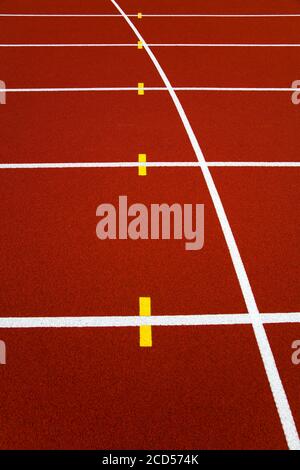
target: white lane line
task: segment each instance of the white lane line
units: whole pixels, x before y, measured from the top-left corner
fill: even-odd
[[[157,59],[138,30],[127,16],[119,5],[115,0],[111,0],[119,12],[140,41],[142,41],[145,49],[152,61],[168,90],[184,126],[198,160],[202,163],[201,169],[214,205],[228,248],[249,314],[266,373],[282,425],[283,431],[290,449],[300,449],[300,441],[296,426],[284,388],[275,362],[274,356],[267,337],[252,290],[238,247],[217,189],[209,169],[207,165],[205,166],[206,161],[195,134],[181,103],[169,80]]]
[[[239,47],[237,48],[246,47],[255,47],[268,48],[273,47],[277,48],[288,47],[288,48],[293,47],[299,48],[300,44],[296,43],[148,43],[148,47],[199,47],[203,48],[208,47],[223,47],[227,48],[232,47]],[[137,44],[133,43],[43,43],[17,44],[19,43],[11,44],[4,44],[0,44],[0,48],[45,48],[52,47],[56,48],[63,47],[71,48],[74,47],[89,47],[93,48],[102,47],[132,47],[137,48]]]
[[[15,43],[17,44],[0,44],[1,49],[2,48],[39,48],[56,47],[54,48],[61,47],[133,47],[137,48],[137,44],[131,43],[51,43],[23,44],[19,44]]]
[[[38,92],[36,93],[45,92],[101,92],[105,92],[134,91],[138,91],[138,87],[55,87],[53,88],[6,88],[5,91],[7,93],[31,93]],[[163,89],[158,87],[158,88],[153,87],[150,91],[162,91]]]
[[[133,168],[143,166],[147,167],[160,168],[166,167],[167,168],[202,167],[203,163],[197,161],[187,162],[182,161],[178,162],[148,162],[143,163],[137,162],[70,162],[40,163],[0,163],[0,169],[4,170],[9,169],[61,169],[84,168]],[[207,161],[204,166],[213,167],[219,167],[256,168],[296,168],[300,167],[300,162],[244,162],[237,161],[231,162],[219,162]]]
[[[49,88],[43,87],[45,88],[6,88],[5,93],[34,93],[69,92],[131,92],[140,90],[138,87],[57,87]],[[198,91],[209,92],[295,92],[293,91],[300,92],[300,88],[284,87],[173,87],[174,92],[177,91],[190,91],[194,92]],[[168,87],[143,87],[144,91],[156,91],[169,92]]]
[[[291,13],[283,14],[143,14],[143,18],[147,17],[149,18],[153,17],[154,18],[180,18],[184,17],[191,18],[269,18],[296,17],[300,17],[300,14]],[[1,13],[0,17],[63,17],[61,18],[68,17],[74,18],[79,17],[116,17],[120,18],[120,14],[33,14],[29,13],[25,14],[19,13],[7,13],[5,14]],[[137,13],[125,15],[128,17],[137,18]]]
[[[0,16],[1,17],[35,17],[39,18],[40,17],[52,17],[57,18],[55,17],[64,18],[76,18],[89,17],[93,18],[94,17],[116,17],[120,18],[120,15],[116,14],[34,14],[28,13],[24,14],[20,13],[7,13],[3,14],[3,12]],[[138,15],[131,15],[136,17]]]
[[[299,93],[300,88],[277,87],[173,87],[173,91],[210,91],[233,92],[285,92],[298,91]],[[143,88],[146,92],[147,87]]]
[[[148,46],[153,47],[210,47],[248,47],[268,47],[266,48],[273,47],[300,47],[300,44],[296,43],[164,43],[166,44],[160,43],[154,43],[152,44],[148,44]]]
[[[84,327],[136,327],[144,325],[161,326],[202,326],[251,325],[251,320],[249,314],[207,314],[202,315],[164,315],[147,317],[135,316],[82,316],[76,317],[72,316],[40,317],[0,317],[0,328],[52,328],[75,327],[81,328]],[[266,314],[261,314],[261,322],[269,324],[300,323],[300,313],[270,313]]]
[[[195,18],[199,17],[200,18],[265,18],[288,17],[300,17],[300,14],[292,14],[294,13],[286,14],[281,14],[143,14],[143,17],[174,17],[172,18],[180,17]],[[129,17],[136,17],[136,15],[131,15],[130,13]]]

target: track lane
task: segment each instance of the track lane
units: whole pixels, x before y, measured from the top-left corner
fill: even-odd
[[[0,439],[0,447],[11,449],[175,449],[286,449],[281,428],[250,325],[217,327],[173,328],[153,328],[154,348],[138,351],[138,330],[123,328],[100,330],[90,329],[15,331],[0,331],[6,342],[9,354],[9,363],[0,370],[2,386],[0,392],[3,428]]]
[[[238,241],[260,310],[265,311],[296,311],[300,308],[299,290],[300,286],[300,259],[298,241],[300,236],[299,223],[300,204],[299,199],[299,188],[300,176],[298,171],[275,169],[232,169],[212,169],[215,179]]]
[[[36,170],[0,171],[0,177],[2,194],[1,207],[2,228],[1,235],[1,279],[2,289],[0,294],[1,316],[114,315],[136,315],[136,303],[139,296],[148,295],[154,299],[153,315],[208,313],[245,313],[245,307],[231,262],[213,207],[203,180],[199,176],[199,170],[181,169],[179,186],[177,169],[150,169],[147,177],[139,177],[136,168],[131,169],[71,170]],[[205,244],[203,250],[186,252],[183,240],[113,240],[101,241],[96,236],[96,225],[100,219],[96,215],[96,209],[100,203],[113,203],[117,208],[119,195],[128,195],[128,205],[142,201],[148,208],[153,203],[205,204]]]
[[[205,0],[184,0],[184,3],[180,0],[165,0],[162,2],[159,0],[152,0],[150,5],[149,0],[132,0],[129,5],[127,0],[120,0],[120,6],[128,13],[139,11],[146,13],[160,12],[161,13],[193,13],[197,14],[202,13],[231,13],[235,14],[246,13],[299,13],[299,2],[296,0],[289,0],[288,5],[285,0],[278,0],[275,2],[272,0],[264,0],[263,5],[261,0],[254,0],[248,3],[241,4],[239,1],[233,0],[216,0],[213,2],[208,2]]]
[[[85,12],[97,13],[101,12],[107,14],[115,13],[107,0],[88,0],[88,2],[80,0],[72,0],[72,3],[68,0],[43,0],[43,2],[38,2],[35,0],[1,0],[0,13],[50,13],[48,14],[59,13],[63,14],[70,13],[87,13]]]
[[[150,17],[140,20],[136,18],[131,18],[134,23],[140,30],[142,35],[146,38],[148,43],[156,42],[161,43],[268,43],[299,43],[299,35],[300,17],[294,17],[246,18],[239,18],[183,17],[171,17],[167,18],[159,17]]]

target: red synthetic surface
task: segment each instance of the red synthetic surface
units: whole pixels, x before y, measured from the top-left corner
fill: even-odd
[[[147,94],[141,99],[136,92],[128,93],[106,93],[30,94],[8,95],[6,108],[0,115],[2,134],[2,145],[0,155],[1,162],[42,162],[121,161],[137,161],[137,153],[147,153],[154,161],[196,161],[195,156],[171,99],[167,93],[155,92]]]
[[[0,170],[0,284],[1,317],[38,316],[138,315],[138,296],[152,296],[152,315],[223,313],[246,313],[246,308],[220,225],[199,168],[149,169],[147,178],[139,178],[136,168],[127,169],[25,170]],[[0,367],[1,449],[135,449],[286,449],[285,439],[253,332],[249,325],[204,327],[154,327],[152,349],[138,348],[138,328],[0,330],[0,339],[7,343],[7,364]],[[196,161],[195,156],[173,102],[166,92],[147,92],[143,98],[131,93],[71,93],[7,94],[7,104],[0,107],[0,163],[118,161],[137,161],[137,153],[147,153],[149,161]],[[234,233],[260,312],[299,312],[299,169],[213,168],[212,173]],[[300,106],[292,106],[290,93],[178,93],[208,161],[299,161],[298,131]],[[1,79],[10,87],[53,87],[136,86],[141,80],[147,86],[162,86],[161,79],[145,52],[135,48],[91,49],[16,49],[0,48]],[[154,52],[174,86],[288,86],[298,78],[299,49],[184,49],[154,48]],[[184,251],[184,241],[99,241],[96,236],[96,207],[102,202],[117,203],[119,195],[128,195],[129,203],[205,203],[205,245],[202,251]],[[134,21],[148,42],[299,42],[300,18],[262,19],[176,19],[146,18]],[[0,43],[137,42],[126,21],[116,18],[0,18]],[[126,13],[300,13],[300,1],[253,1],[243,5],[238,1],[137,1],[119,0]],[[300,425],[299,366],[291,364],[292,342],[300,338],[299,325],[266,325],[266,330],[298,429]],[[117,13],[110,0],[33,2],[35,1],[1,1],[0,13]]]
[[[300,17],[284,18],[247,18],[246,24],[244,18],[195,18],[191,17],[187,18],[183,17],[176,18],[172,17],[167,19],[161,17],[157,18],[146,18],[142,21],[136,18],[133,20],[135,24],[150,43],[216,43],[218,44],[227,43],[299,43],[299,25]]]
[[[300,141],[296,138],[299,124],[299,108],[291,104],[291,97],[289,93],[260,93],[256,94],[250,93],[225,93],[220,92],[199,94],[193,92],[187,93],[179,92],[179,96],[193,126],[196,135],[200,141],[207,160],[212,161],[299,161]]]
[[[300,176],[297,170],[289,169],[227,169],[213,170],[213,176],[218,187],[246,267],[247,272],[261,312],[286,312],[299,311],[299,286],[300,270],[299,247],[300,230],[299,219],[300,208],[299,193]]]
[[[6,196],[1,202],[1,215],[4,219],[1,234],[1,258],[5,267],[0,280],[2,285],[1,296],[2,315],[8,316],[37,315],[137,315],[136,302],[141,293],[153,297],[153,314],[236,313],[246,312],[235,274],[215,212],[199,169],[151,169],[146,180],[137,176],[137,169],[95,169],[89,170],[62,170],[4,171],[0,173],[1,187]],[[118,195],[127,195],[129,205],[141,201],[149,207],[151,203],[205,203],[205,246],[202,251],[185,251],[183,241],[127,240],[101,242],[96,236],[96,209],[100,203],[111,203],[118,206]],[[181,184],[178,188],[179,173]]]
[[[150,350],[137,350],[138,334],[136,329],[81,329],[4,332],[3,336],[12,351],[7,368],[1,368],[2,384],[0,393],[3,430],[0,439],[2,448],[135,449],[254,448],[286,448],[280,424],[252,332],[250,327],[212,327],[196,328],[154,328],[153,335],[155,347]]]

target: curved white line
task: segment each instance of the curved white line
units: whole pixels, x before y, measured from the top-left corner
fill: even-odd
[[[152,51],[138,30],[115,0],[110,0],[114,5],[140,41],[142,41],[144,47],[168,90],[181,119],[198,160],[201,164],[201,169],[221,225],[222,230],[228,247],[235,270],[250,317],[256,339],[260,352],[283,429],[289,448],[295,450],[300,448],[300,440],[291,410],[275,361],[259,312],[252,290],[243,262],[220,197],[214,182],[202,151],[189,121],[181,103],[169,80]]]

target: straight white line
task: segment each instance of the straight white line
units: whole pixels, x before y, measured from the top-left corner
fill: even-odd
[[[205,166],[206,161],[191,125],[180,101],[169,80],[153,52],[148,46],[140,33],[115,0],[111,0],[119,12],[140,41],[142,41],[145,49],[152,61],[168,90],[184,126],[198,160],[202,163],[201,169],[214,205],[232,260],[241,289],[250,317],[256,339],[267,376],[288,445],[290,449],[300,449],[300,440],[292,413],[275,361],[274,356],[267,337],[244,265],[235,239],[220,197],[209,169],[207,165]]]
[[[288,17],[300,17],[300,14],[143,14],[143,17],[177,17],[198,18],[196,17],[203,18],[265,18]],[[126,15],[132,17],[136,17],[136,15]]]
[[[178,162],[172,161],[174,162],[147,162],[143,163],[137,162],[66,162],[44,163],[0,163],[0,169],[61,169],[84,168],[132,168],[144,166],[147,167],[159,168],[164,167],[169,168],[180,167],[199,167],[203,166],[203,163],[197,161],[187,162],[182,161]],[[300,162],[271,162],[273,161],[265,162],[243,162],[239,161],[229,162],[219,162],[207,161],[204,166],[213,167],[238,167],[253,168],[257,167],[266,168],[296,168],[300,167]]]
[[[268,48],[273,47],[278,48],[287,47],[296,47],[296,48],[300,47],[300,44],[296,43],[148,43],[148,47],[199,47],[203,48],[208,47],[239,47],[237,48],[246,47],[257,47]],[[56,48],[65,47],[69,48],[76,47],[89,47],[93,48],[104,47],[132,47],[137,48],[137,43],[41,43],[33,44],[35,43],[25,44],[4,44],[0,44],[0,45],[1,48],[47,48],[51,47]]]
[[[79,18],[84,17],[119,17],[120,19],[120,15],[116,14],[30,14],[32,13],[24,14],[7,13],[5,14],[0,14],[0,17],[51,17],[69,18],[68,17],[74,18],[79,17]],[[138,15],[131,15],[136,17]]]
[[[108,47],[133,47],[137,48],[137,44],[131,43],[49,43],[27,44],[23,43],[25,44],[0,44],[0,47],[5,48],[27,48],[27,47],[31,48],[38,47],[36,48],[53,47]]]
[[[275,323],[273,324],[282,323],[299,323],[300,319],[300,313],[298,312],[294,312],[292,313],[280,313],[277,319],[277,315],[276,313],[270,314],[261,314],[261,316],[263,323],[270,324]]]
[[[250,47],[268,47],[266,48],[273,47],[300,47],[300,44],[296,43],[164,43],[166,44],[160,43],[154,43],[152,44],[148,44],[148,46],[155,47],[212,47]]]
[[[63,92],[121,92],[125,91],[127,92],[138,91],[139,87],[57,87],[49,88],[43,87],[45,88],[10,88],[2,89],[7,93],[40,93]],[[284,87],[173,87],[173,91],[193,91],[216,92],[214,91],[223,92],[295,92],[293,91],[300,92],[300,88]],[[167,92],[169,91],[167,87],[143,87],[144,91],[160,91]]]
[[[283,92],[300,91],[300,88],[277,87],[174,87],[173,90],[176,91],[211,91],[232,92]],[[145,92],[148,89],[145,87]]]
[[[8,88],[4,89],[5,93],[31,93],[38,92],[36,93],[45,92],[101,92],[105,92],[134,91],[138,91],[138,87],[59,87],[49,88],[43,87],[45,88]],[[154,88],[150,91],[161,91],[164,89],[157,87],[159,88]]]
[[[202,326],[251,325],[251,320],[249,314],[210,314],[206,315],[165,315],[145,317],[137,316],[81,316],[77,317],[71,316],[41,317],[0,317],[0,328],[51,328],[76,327],[80,328],[85,327],[136,327],[144,325],[161,326]],[[269,324],[300,323],[300,313],[272,313],[268,314],[261,314],[261,322]]]
[[[150,18],[163,18],[167,17],[174,18],[178,17],[179,18],[185,17],[190,18],[255,18],[260,18],[293,17],[300,17],[300,14],[295,14],[290,14],[143,14],[143,18],[147,17]],[[5,14],[0,14],[0,17],[64,17],[117,17],[121,16],[117,14],[33,14],[7,13]],[[137,13],[125,15],[128,17],[137,18]]]

